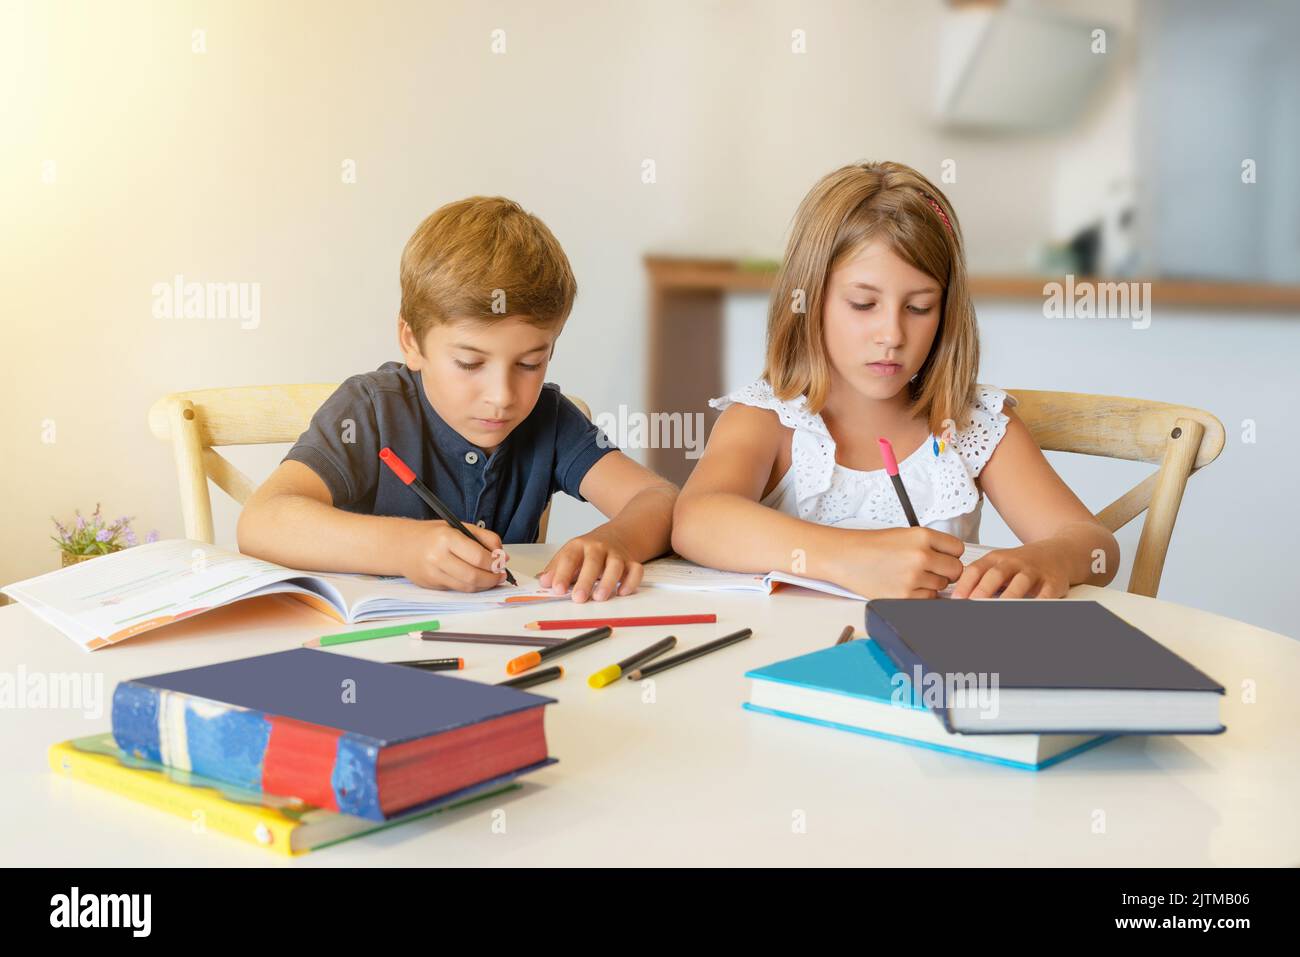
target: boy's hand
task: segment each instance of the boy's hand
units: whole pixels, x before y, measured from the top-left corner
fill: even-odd
[[[551,589],[554,594],[564,594],[572,581],[572,599],[580,604],[590,598],[596,601],[603,601],[616,593],[621,596],[635,593],[643,574],[642,563],[631,560],[628,549],[606,525],[567,542],[556,552],[538,578],[542,587]]]
[[[1064,598],[1068,592],[1070,585],[1068,566],[1058,550],[1044,541],[1014,548],[991,551],[967,567],[953,587],[952,598]]]
[[[440,520],[414,521],[400,544],[400,567],[404,576],[421,587],[470,592],[485,590],[505,582],[505,565],[509,557],[504,551],[500,538],[491,530],[475,527],[469,529],[481,544],[472,541],[455,528]]]

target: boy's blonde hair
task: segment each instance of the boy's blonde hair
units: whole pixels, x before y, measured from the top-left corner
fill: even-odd
[[[543,222],[508,198],[476,196],[447,204],[425,218],[403,248],[400,270],[401,301],[400,313],[422,346],[426,330],[439,323],[467,318],[491,321],[509,316],[524,318],[544,327],[562,326],[570,313],[576,293],[576,283],[568,260],[559,242]]]
[[[912,414],[926,416],[932,434],[940,434],[949,418],[959,426],[973,396],[979,364],[978,332],[969,291],[960,229],[955,212],[942,192],[920,173],[900,163],[882,162],[846,166],[824,177],[806,194],[795,215],[788,244],[770,302],[765,376],[780,399],[805,395],[808,411],[819,413],[828,399],[831,367],[825,352],[822,318],[826,282],[834,269],[874,239],[884,240],[902,260],[940,283],[942,300],[940,321],[931,350],[909,390]]]

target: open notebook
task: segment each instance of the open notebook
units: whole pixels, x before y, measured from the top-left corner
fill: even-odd
[[[268,594],[287,594],[346,624],[359,623],[377,619],[435,615],[507,606],[516,602],[558,600],[529,576],[517,576],[518,587],[506,585],[473,594],[422,588],[403,578],[311,572],[292,569],[194,540],[166,540],[130,548],[7,586],[2,591],[90,652],[126,638],[236,601]]]
[[[830,582],[804,577],[778,570],[765,574],[729,572],[697,565],[678,557],[672,557],[645,563],[642,586],[691,591],[753,591],[771,594],[783,585],[802,587],[849,599],[868,601],[871,596],[863,596]],[[968,565],[994,549],[994,547],[965,542],[965,550],[961,557],[962,564]],[[950,586],[939,593],[940,597],[948,597],[952,591]]]

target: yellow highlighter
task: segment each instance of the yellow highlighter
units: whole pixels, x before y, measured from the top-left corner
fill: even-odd
[[[627,671],[653,659],[675,647],[678,638],[671,635],[619,662],[608,666],[592,674],[588,679],[589,686],[595,689],[601,688],[616,681]]]

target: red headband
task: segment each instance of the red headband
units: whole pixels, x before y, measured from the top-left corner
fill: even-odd
[[[946,214],[938,202],[926,193],[921,194],[939,215],[947,228],[952,232],[952,226]]]

